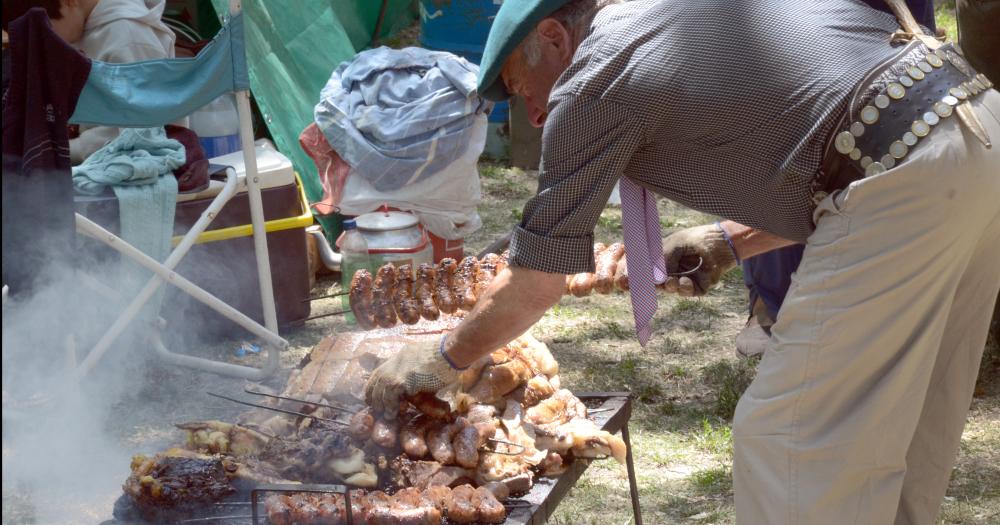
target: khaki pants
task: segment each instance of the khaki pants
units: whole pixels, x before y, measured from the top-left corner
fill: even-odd
[[[774,327],[757,376],[738,404],[734,422],[734,478],[737,521],[741,524],[933,524],[946,489],[970,403],[994,303],[1000,286],[1000,93],[990,90],[972,103],[995,145],[989,151],[951,115],[899,167],[857,182],[822,202],[816,212],[817,224]]]

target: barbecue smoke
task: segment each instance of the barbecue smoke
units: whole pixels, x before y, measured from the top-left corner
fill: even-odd
[[[69,524],[78,523],[97,523],[110,518],[115,499],[121,494],[121,483],[128,476],[131,452],[135,449],[109,430],[120,418],[115,405],[143,380],[144,357],[150,354],[132,329],[98,363],[92,373],[77,383],[70,363],[81,360],[124,307],[93,291],[93,287],[82,284],[84,277],[70,268],[50,266],[34,289],[7,300],[3,308],[3,523]],[[122,280],[121,271],[106,271],[102,277],[89,267],[86,275],[112,285]],[[118,267],[118,263],[105,263],[104,268]],[[142,329],[142,321],[133,324]]]

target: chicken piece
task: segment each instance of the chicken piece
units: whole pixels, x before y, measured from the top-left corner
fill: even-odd
[[[495,420],[491,420],[473,424],[469,424],[460,429],[453,441],[456,463],[461,466],[472,469],[478,465],[480,456],[479,451],[490,437],[496,432],[496,424]]]
[[[455,260],[451,258],[444,258],[439,263],[434,289],[435,299],[438,308],[441,313],[451,314],[458,310],[459,301],[452,291],[453,287],[452,282],[455,276],[457,269],[457,264]]]
[[[420,302],[415,298],[414,291],[414,278],[411,264],[403,264],[397,270],[397,279],[394,297],[394,305],[396,313],[401,321],[406,324],[411,325],[415,324],[419,321],[421,316],[420,309]]]
[[[459,383],[462,391],[465,392],[471,389],[479,380],[482,374],[483,369],[488,365],[492,364],[492,357],[488,355],[480,358],[475,361],[466,369],[459,374]]]
[[[352,278],[349,290],[349,303],[352,311],[359,326],[365,330],[370,330],[376,328],[376,323],[374,318],[373,299],[373,275],[366,269],[358,269]]]
[[[569,463],[564,463],[562,456],[558,453],[553,451],[549,451],[542,462],[538,466],[539,475],[543,477],[557,477],[564,473],[569,468]]]
[[[485,368],[480,379],[468,393],[479,403],[490,404],[495,403],[527,381],[532,375],[530,368],[521,360],[515,359],[503,364]]]
[[[400,442],[405,453],[412,459],[420,459],[426,456],[429,451],[426,439],[426,435],[429,427],[434,423],[433,419],[423,414],[419,414],[403,424],[400,434]]]
[[[471,499],[472,506],[477,509],[479,522],[487,524],[498,524],[503,522],[506,517],[506,510],[503,505],[497,499],[492,492],[484,487],[477,487]]]
[[[378,482],[378,476],[374,465],[366,462],[362,471],[351,475],[344,479],[344,484],[356,487],[367,488],[373,488],[377,486]]]
[[[348,434],[353,438],[359,441],[364,441],[371,437],[375,421],[373,413],[371,409],[367,407],[352,415],[349,421],[347,429]]]
[[[566,422],[574,418],[586,418],[586,406],[568,390],[563,389],[558,391],[550,397],[527,409],[525,416],[525,421],[537,425],[545,425],[551,423],[559,423]]]
[[[557,362],[546,345],[540,341],[529,335],[524,334],[509,345],[513,347],[513,353],[526,362],[535,374],[541,373],[550,378],[558,374],[559,366]]]
[[[558,389],[553,395],[553,397],[563,400],[565,402],[567,419],[586,419],[588,415],[586,405],[569,390],[567,389]]]
[[[612,292],[615,286],[615,277],[618,263],[625,254],[624,244],[620,243],[613,243],[596,257],[596,266],[595,277],[593,287],[594,291],[603,294],[608,294]]]
[[[427,439],[428,447],[433,458],[442,465],[446,465],[453,464],[455,460],[455,452],[452,441],[456,433],[467,424],[463,418],[459,418],[462,422],[457,421],[449,424],[443,425],[436,430],[433,429],[429,430]]]
[[[510,495],[510,491],[506,484],[498,482],[488,482],[481,487],[491,492],[498,501],[502,502],[507,500]]]
[[[453,522],[460,524],[467,524],[474,523],[478,518],[477,508],[472,505],[472,498],[475,493],[475,489],[470,485],[461,485],[452,489],[451,496],[447,502],[447,518]]]
[[[424,263],[419,266],[413,294],[419,303],[420,309],[420,314],[424,319],[431,320],[438,320],[440,313],[437,304],[435,303],[434,290],[435,282],[437,271],[433,264]]]
[[[423,392],[410,396],[406,396],[406,400],[415,408],[420,412],[433,419],[442,420],[450,420],[453,415],[449,404],[432,393]]]
[[[385,420],[377,417],[373,426],[372,433],[372,439],[375,443],[384,448],[391,449],[395,447],[397,443],[398,433],[398,420]]]
[[[474,423],[491,421],[497,416],[497,410],[495,406],[486,404],[477,404],[470,405],[465,416],[469,422]]]
[[[551,384],[545,375],[540,374],[529,379],[525,386],[525,389],[522,400],[522,404],[526,407],[530,407],[536,405],[541,401],[550,397],[554,394],[556,390]]]
[[[625,254],[619,261],[616,267],[614,279],[615,288],[622,291],[630,291],[629,285],[627,261],[627,254]]]
[[[269,437],[254,430],[234,424],[215,420],[209,420],[177,424],[176,427],[186,431],[188,448],[215,453],[229,453],[235,456],[254,456],[262,454],[266,449],[270,441]]]
[[[397,275],[396,268],[390,263],[386,263],[377,270],[372,291],[374,316],[376,324],[382,328],[391,328],[396,324],[397,320],[394,304],[394,298],[397,281]]]

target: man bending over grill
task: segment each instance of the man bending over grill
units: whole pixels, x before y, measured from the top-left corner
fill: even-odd
[[[964,424],[1000,278],[1000,149],[986,146],[1000,139],[1000,94],[951,47],[911,30],[903,32],[895,17],[851,0],[802,2],[790,0],[637,0],[620,4],[607,0],[506,0],[493,23],[480,71],[479,92],[494,101],[520,94],[536,127],[545,123],[540,183],[511,239],[510,267],[497,277],[466,319],[438,345],[409,347],[377,369],[365,389],[369,403],[392,414],[400,395],[439,390],[454,384],[461,369],[530,328],[563,294],[566,274],[593,271],[593,228],[616,181],[620,181],[629,279],[639,341],[647,343],[656,306],[655,286],[701,261],[704,272],[721,271],[732,262],[797,242],[806,244],[802,260],[778,318],[756,378],[739,403],[733,424],[736,519],[745,524],[856,523],[933,523],[944,495]],[[724,218],[709,240],[664,258],[654,194]]]

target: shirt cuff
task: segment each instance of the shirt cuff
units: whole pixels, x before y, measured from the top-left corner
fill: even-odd
[[[514,229],[510,244],[510,265],[523,267],[548,273],[572,274],[595,271],[593,251],[593,235],[574,237],[549,237],[530,232],[518,226]]]

